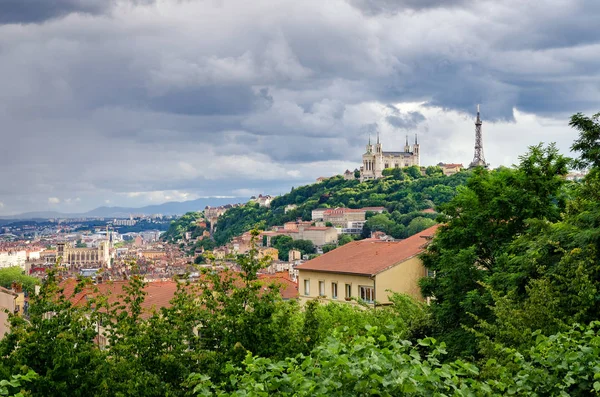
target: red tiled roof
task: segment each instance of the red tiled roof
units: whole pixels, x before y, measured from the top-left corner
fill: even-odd
[[[298,297],[298,284],[289,278],[289,274],[286,272],[280,272],[273,274],[259,274],[258,279],[266,283],[274,283],[280,286],[280,293],[283,299],[294,299]]]
[[[435,225],[402,241],[394,242],[387,242],[374,239],[369,239],[352,242],[338,248],[296,267],[301,271],[304,270],[367,275],[372,276],[394,265],[404,261],[422,252],[427,242],[423,237],[433,236],[439,225]]]
[[[435,209],[432,208],[428,208],[421,211],[423,213],[436,213]]]
[[[92,297],[97,294],[102,295],[107,297],[108,303],[113,304],[121,300],[120,296],[127,294],[123,288],[127,285],[128,281],[113,281],[86,287],[81,291],[75,294],[75,288],[77,284],[77,280],[69,279],[61,284],[64,296],[70,301],[73,306],[79,306],[84,305],[86,301],[86,297]],[[144,313],[141,317],[148,317],[154,309],[158,310],[162,307],[170,307],[170,301],[176,292],[178,283],[174,281],[164,281],[160,282],[150,282],[143,289],[146,293],[142,306]],[[97,292],[94,291],[97,287]]]
[[[443,164],[443,166],[441,167],[448,168],[464,168],[462,164],[448,163],[450,164]]]
[[[84,306],[87,298],[98,295],[106,296],[110,305],[121,301],[121,296],[126,294],[124,288],[128,283],[128,281],[115,281],[94,285],[85,286],[82,291],[75,293],[75,288],[78,282],[74,279],[67,279],[61,283],[60,287],[63,288],[63,295],[70,301],[73,306]],[[143,303],[142,301],[143,318],[148,318],[154,310],[158,310],[163,307],[169,308],[178,286],[177,281],[161,281],[159,282],[150,282],[146,284],[143,290],[146,294]],[[258,275],[260,280],[267,279],[281,285],[280,292],[283,299],[290,299],[298,296],[297,283],[288,278],[287,273],[277,273],[273,275],[267,274]],[[236,273],[232,273],[232,277],[237,277]]]

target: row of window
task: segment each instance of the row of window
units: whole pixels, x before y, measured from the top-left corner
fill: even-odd
[[[375,298],[375,292],[373,286],[359,286],[359,298],[365,301],[370,303],[374,302]],[[331,299],[338,299],[338,282],[331,282]],[[352,284],[345,284],[345,298],[348,299],[352,298]],[[310,280],[306,279],[304,281],[304,295],[309,297],[310,293]],[[326,296],[325,289],[325,281],[319,281],[319,296]]]
[[[390,168],[388,163],[385,163],[384,167],[385,169]],[[398,163],[394,163],[394,168],[399,168],[399,164]],[[409,163],[405,163],[405,167],[408,167],[409,165]]]

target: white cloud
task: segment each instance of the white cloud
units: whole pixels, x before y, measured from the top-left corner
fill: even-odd
[[[49,197],[48,199],[48,203],[53,205],[58,204],[61,202],[59,198],[55,197]]]
[[[144,203],[161,203],[169,201],[182,201],[193,200],[199,198],[199,196],[195,194],[186,191],[170,190],[161,191],[130,192],[123,194],[129,198],[135,198],[139,200]]]

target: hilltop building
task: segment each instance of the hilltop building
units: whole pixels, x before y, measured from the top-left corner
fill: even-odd
[[[259,196],[258,197],[252,196],[250,200],[248,201],[258,203],[260,207],[270,207],[270,205],[272,201],[275,197],[273,197],[269,195],[265,195],[259,194]]]
[[[413,166],[420,166],[420,148],[417,138],[415,134],[415,141],[414,145],[410,146],[407,136],[405,146],[403,152],[389,152],[383,151],[378,134],[376,145],[372,145],[370,138],[366,148],[366,152],[363,156],[363,161],[360,170],[360,181],[362,181],[382,178],[382,171],[387,168],[401,168]],[[344,178],[350,177],[345,173]]]
[[[441,168],[444,175],[449,176],[455,174],[459,172],[464,168],[463,164],[457,163],[443,163],[441,162],[436,165]]]
[[[204,210],[204,216],[206,220],[210,222],[210,233],[213,233],[219,217],[228,211],[229,209],[240,206],[239,204],[228,204],[216,207],[206,206]]]

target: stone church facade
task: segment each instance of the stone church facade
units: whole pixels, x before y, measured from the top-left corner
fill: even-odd
[[[420,166],[420,149],[416,135],[414,145],[410,146],[407,137],[404,151],[400,152],[387,152],[382,150],[382,146],[378,135],[376,144],[372,145],[370,139],[366,147],[366,152],[363,156],[363,161],[360,170],[360,181],[382,178],[382,171],[387,168],[401,168],[413,166]]]

